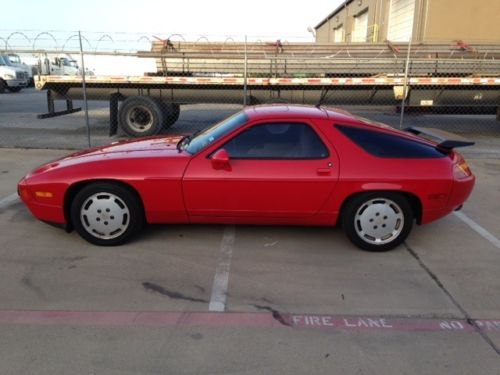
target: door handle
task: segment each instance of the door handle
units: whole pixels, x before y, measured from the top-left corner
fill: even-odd
[[[326,176],[331,174],[331,169],[329,168],[318,168],[317,170],[317,174],[321,176]]]

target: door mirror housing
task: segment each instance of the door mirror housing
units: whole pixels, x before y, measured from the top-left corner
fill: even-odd
[[[225,170],[230,171],[231,169],[230,161],[230,157],[228,153],[224,148],[217,150],[211,157],[211,159],[212,167],[217,170]]]

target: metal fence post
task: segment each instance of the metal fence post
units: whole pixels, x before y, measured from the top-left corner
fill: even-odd
[[[85,119],[87,131],[87,137],[88,147],[91,147],[90,130],[89,118],[88,111],[88,105],[86,87],[86,80],[85,69],[83,49],[82,42],[81,33],[82,32],[78,31],[80,51],[81,64],[82,70],[82,84],[83,96],[85,115]]]
[[[243,103],[244,106],[247,106],[247,70],[248,66],[247,45],[247,36],[245,35],[244,55],[244,83],[243,92],[244,96]]]
[[[407,54],[405,66],[404,77],[403,92],[403,96],[402,100],[401,107],[400,119],[399,128],[402,129],[403,125],[405,106],[406,99],[407,95],[408,85],[408,75],[410,56],[412,38],[410,37],[408,44]]]

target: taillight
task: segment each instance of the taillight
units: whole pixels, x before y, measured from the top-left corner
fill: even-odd
[[[470,168],[467,163],[463,158],[460,158],[454,165],[453,174],[454,172],[454,177],[457,179],[461,179],[466,178],[472,175]]]

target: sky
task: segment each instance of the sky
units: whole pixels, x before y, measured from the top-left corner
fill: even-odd
[[[279,39],[283,42],[290,41],[311,42],[315,39],[308,29],[317,25],[340,4],[341,0],[274,1],[268,0],[214,0],[210,1],[182,0],[173,1],[147,0],[0,0],[2,14],[21,15],[23,17],[3,17],[0,26],[0,49],[23,50],[79,51],[77,30],[81,30],[83,37],[83,47],[86,52],[99,51],[131,52],[150,49],[155,36],[165,39],[195,41],[220,41],[229,40],[242,41],[247,34],[249,40],[267,42]],[[97,74],[117,74],[140,75],[147,71],[154,71],[156,67],[153,59],[137,59],[121,57],[99,57],[88,55],[86,66]],[[35,54],[21,53],[21,59],[28,64],[36,64],[40,56]],[[76,54],[67,57],[78,59]]]
[[[133,33],[152,32],[163,35],[169,35],[177,33],[185,35],[249,35],[271,37],[276,39],[301,38],[312,40],[312,36],[307,30],[308,25],[314,27],[340,4],[341,0],[276,1],[266,0],[216,0],[206,1],[184,0],[173,1],[159,0],[71,0],[67,1],[43,0],[0,0],[3,14],[22,15],[22,17],[2,17],[1,30],[35,30],[39,31],[56,30],[74,30],[112,32],[129,32]]]

